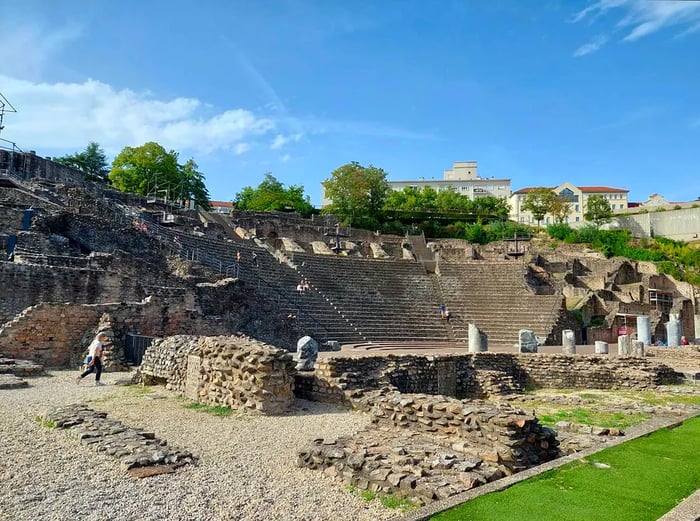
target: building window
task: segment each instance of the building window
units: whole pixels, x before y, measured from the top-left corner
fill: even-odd
[[[575,212],[579,212],[579,206],[577,203],[575,206]]]
[[[614,204],[612,204],[611,207],[612,210],[615,210],[616,209],[616,205]]]
[[[577,216],[575,219],[576,222],[579,222],[580,221],[580,217]]]
[[[564,201],[569,202],[578,202],[578,196],[574,194],[575,193],[571,190],[567,188],[561,190],[559,194],[559,195]]]

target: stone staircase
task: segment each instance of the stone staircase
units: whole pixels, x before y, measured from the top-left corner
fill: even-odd
[[[440,263],[438,270],[440,275],[439,280],[446,304],[451,311],[451,325],[457,340],[468,341],[468,324],[472,323],[488,335],[488,345],[512,345],[518,343],[518,330],[523,329],[533,330],[538,337],[549,338],[553,333],[559,319],[565,309],[564,298],[560,295],[536,295],[525,283],[525,265],[520,262],[506,261],[502,262],[480,261],[458,263]]]

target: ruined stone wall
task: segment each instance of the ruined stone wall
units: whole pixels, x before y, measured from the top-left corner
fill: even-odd
[[[139,371],[139,381],[145,385],[164,384],[167,389],[179,392],[185,392],[187,385],[188,363],[188,356],[196,352],[199,336],[177,335],[155,340],[145,351]],[[198,385],[198,378],[193,378],[193,388],[196,393]]]
[[[78,269],[31,264],[19,264],[7,262],[0,262],[0,287],[4,288],[3,297],[0,301],[0,324],[9,321],[24,309],[42,302],[70,302],[76,304],[85,304],[113,302],[140,301],[144,296],[144,292],[138,280],[108,271],[79,268]]]
[[[30,153],[14,152],[4,150],[0,150],[0,169],[6,169],[13,175],[23,180],[42,179],[74,185],[81,185],[85,183],[84,174],[75,168],[60,164],[45,158]]]
[[[293,405],[294,363],[289,352],[242,336],[192,337],[178,336],[162,340],[149,347],[140,370],[142,383],[164,381],[169,389],[185,392],[188,398],[209,405],[220,405],[250,412],[277,414],[285,412]]]
[[[221,334],[230,331],[230,325],[227,321],[206,318],[191,310],[186,309],[179,300],[171,302],[149,297],[141,302],[97,304],[84,305],[43,303],[26,309],[13,320],[5,324],[0,330],[0,353],[5,356],[35,361],[50,367],[74,367],[80,364],[85,354],[85,349],[92,338],[103,314],[108,312],[114,337],[114,343],[123,345],[126,333],[142,334],[148,336],[163,336],[181,334]]]
[[[319,359],[313,377],[305,375],[298,377],[297,393],[302,397],[331,402],[343,402],[343,393],[359,389],[375,389],[389,386],[403,392],[447,395],[462,398],[486,396],[493,393],[504,380],[512,379],[513,387],[531,385],[536,387],[557,388],[609,389],[620,388],[643,389],[677,381],[677,375],[671,368],[652,358],[616,358],[604,356],[488,353],[445,355],[400,355],[353,357],[332,357]],[[492,371],[503,376],[500,382],[489,387],[485,383],[493,380],[493,374],[490,379],[479,376],[483,371]]]

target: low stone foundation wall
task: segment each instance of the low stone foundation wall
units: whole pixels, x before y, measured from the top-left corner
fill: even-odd
[[[295,369],[291,354],[284,350],[244,337],[231,336],[203,337],[176,336],[157,341],[146,351],[140,371],[140,379],[144,384],[163,382],[167,388],[185,393],[188,398],[209,405],[218,405],[267,414],[279,414],[288,411],[294,403],[293,389]]]
[[[653,357],[637,358],[615,358],[606,356],[492,353],[475,353],[434,355],[394,354],[358,357],[338,355],[319,359],[313,375],[297,375],[296,390],[298,397],[341,404],[344,392],[356,389],[374,389],[389,387],[402,392],[446,395],[461,398],[481,398],[520,391],[526,386],[568,389],[615,389],[619,388],[646,389],[660,385],[679,382],[681,377],[671,368]]]
[[[655,360],[661,362],[665,362],[675,366],[695,367],[700,368],[700,346],[690,346],[686,347],[646,347],[645,349],[647,356],[651,357]]]
[[[42,365],[27,360],[15,359],[0,357],[0,374],[4,374],[13,375],[18,377],[35,376],[42,374],[45,371]]]
[[[84,445],[92,447],[97,452],[104,453],[117,459],[122,469],[132,471],[137,468],[150,467],[160,467],[157,471],[135,474],[141,476],[152,475],[167,472],[185,464],[195,462],[196,458],[188,451],[173,449],[163,440],[156,438],[155,433],[129,427],[116,420],[107,419],[107,414],[93,410],[81,404],[52,408],[43,415],[41,420],[59,429],[66,429]]]

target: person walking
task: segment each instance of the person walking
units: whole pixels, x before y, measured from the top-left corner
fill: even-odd
[[[81,375],[76,378],[76,381],[79,385],[85,377],[95,371],[95,385],[100,386],[105,385],[100,379],[102,371],[103,344],[107,339],[107,335],[100,331],[96,336],[88,348],[88,356],[86,360],[87,366],[86,370]]]

